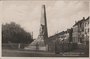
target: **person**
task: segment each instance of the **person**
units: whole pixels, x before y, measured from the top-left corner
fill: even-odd
[[[64,39],[62,39],[61,42],[61,49],[63,55],[64,53]]]
[[[59,51],[58,44],[59,46],[57,39],[55,42],[55,53],[57,54],[61,53]]]
[[[36,47],[37,52],[39,49],[39,44],[37,42]]]
[[[55,42],[55,53],[58,54],[60,53],[60,39],[58,37]]]

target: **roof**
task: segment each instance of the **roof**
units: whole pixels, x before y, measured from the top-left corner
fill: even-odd
[[[84,16],[82,20],[80,20],[73,25],[74,26],[78,25],[78,24],[83,22],[84,20],[85,22],[85,18]]]
[[[89,20],[90,17],[88,17],[87,16],[86,21]]]
[[[54,40],[60,35],[62,35],[66,33],[68,31],[64,31],[60,32],[56,34],[54,34],[54,35],[49,37],[49,40]]]

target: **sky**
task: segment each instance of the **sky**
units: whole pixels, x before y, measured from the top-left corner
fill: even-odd
[[[54,34],[68,29],[72,27],[75,23],[75,21],[81,20],[84,16],[86,19],[89,15],[89,2],[87,1],[51,1],[45,0],[47,1],[31,1],[27,0],[29,1],[2,1],[0,2],[1,14],[3,15],[0,15],[1,19],[1,23],[4,24],[12,22],[14,22],[18,24],[20,24],[21,27],[28,32],[31,32],[29,33],[33,32],[33,37],[36,38],[38,37],[39,33],[40,26],[41,14],[41,8],[44,3],[46,7],[47,26],[48,28],[48,34],[49,36],[54,35]]]

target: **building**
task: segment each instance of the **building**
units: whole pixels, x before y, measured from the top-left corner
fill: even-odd
[[[73,43],[77,43],[78,41],[78,25],[75,24],[72,28],[73,28],[72,37],[73,40],[72,41]]]
[[[61,46],[64,45],[65,46],[63,46],[66,50],[67,49],[69,48],[67,47],[68,43],[72,42],[72,28],[70,29],[65,30],[67,31],[63,31],[54,35],[49,37],[48,40],[49,44],[48,42],[48,50],[54,52],[55,52],[56,45],[59,49],[60,50],[62,48],[59,48]],[[62,44],[60,43],[64,43]],[[67,45],[65,45],[64,44],[65,44]]]
[[[83,42],[84,38],[84,24],[85,18],[83,16],[83,19],[75,23],[75,25],[73,25],[73,36],[72,34],[73,38],[73,43],[78,43],[79,44]]]
[[[79,43],[84,43],[84,26],[85,18],[83,16],[83,19],[78,22],[78,39]]]
[[[84,22],[84,38],[85,46],[89,41],[89,16]]]
[[[85,43],[87,39],[88,41],[89,39],[89,16],[86,20],[83,16],[83,19],[77,22],[73,25],[73,34],[72,35],[73,43],[79,43],[77,44]]]

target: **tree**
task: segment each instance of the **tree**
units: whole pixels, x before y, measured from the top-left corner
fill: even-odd
[[[9,24],[2,25],[2,43],[6,43],[11,42],[11,43],[15,43],[19,44],[17,43],[27,44],[31,43],[33,40],[33,39],[30,33],[26,32],[23,28],[20,27],[20,25],[16,24],[13,22],[12,22]]]

